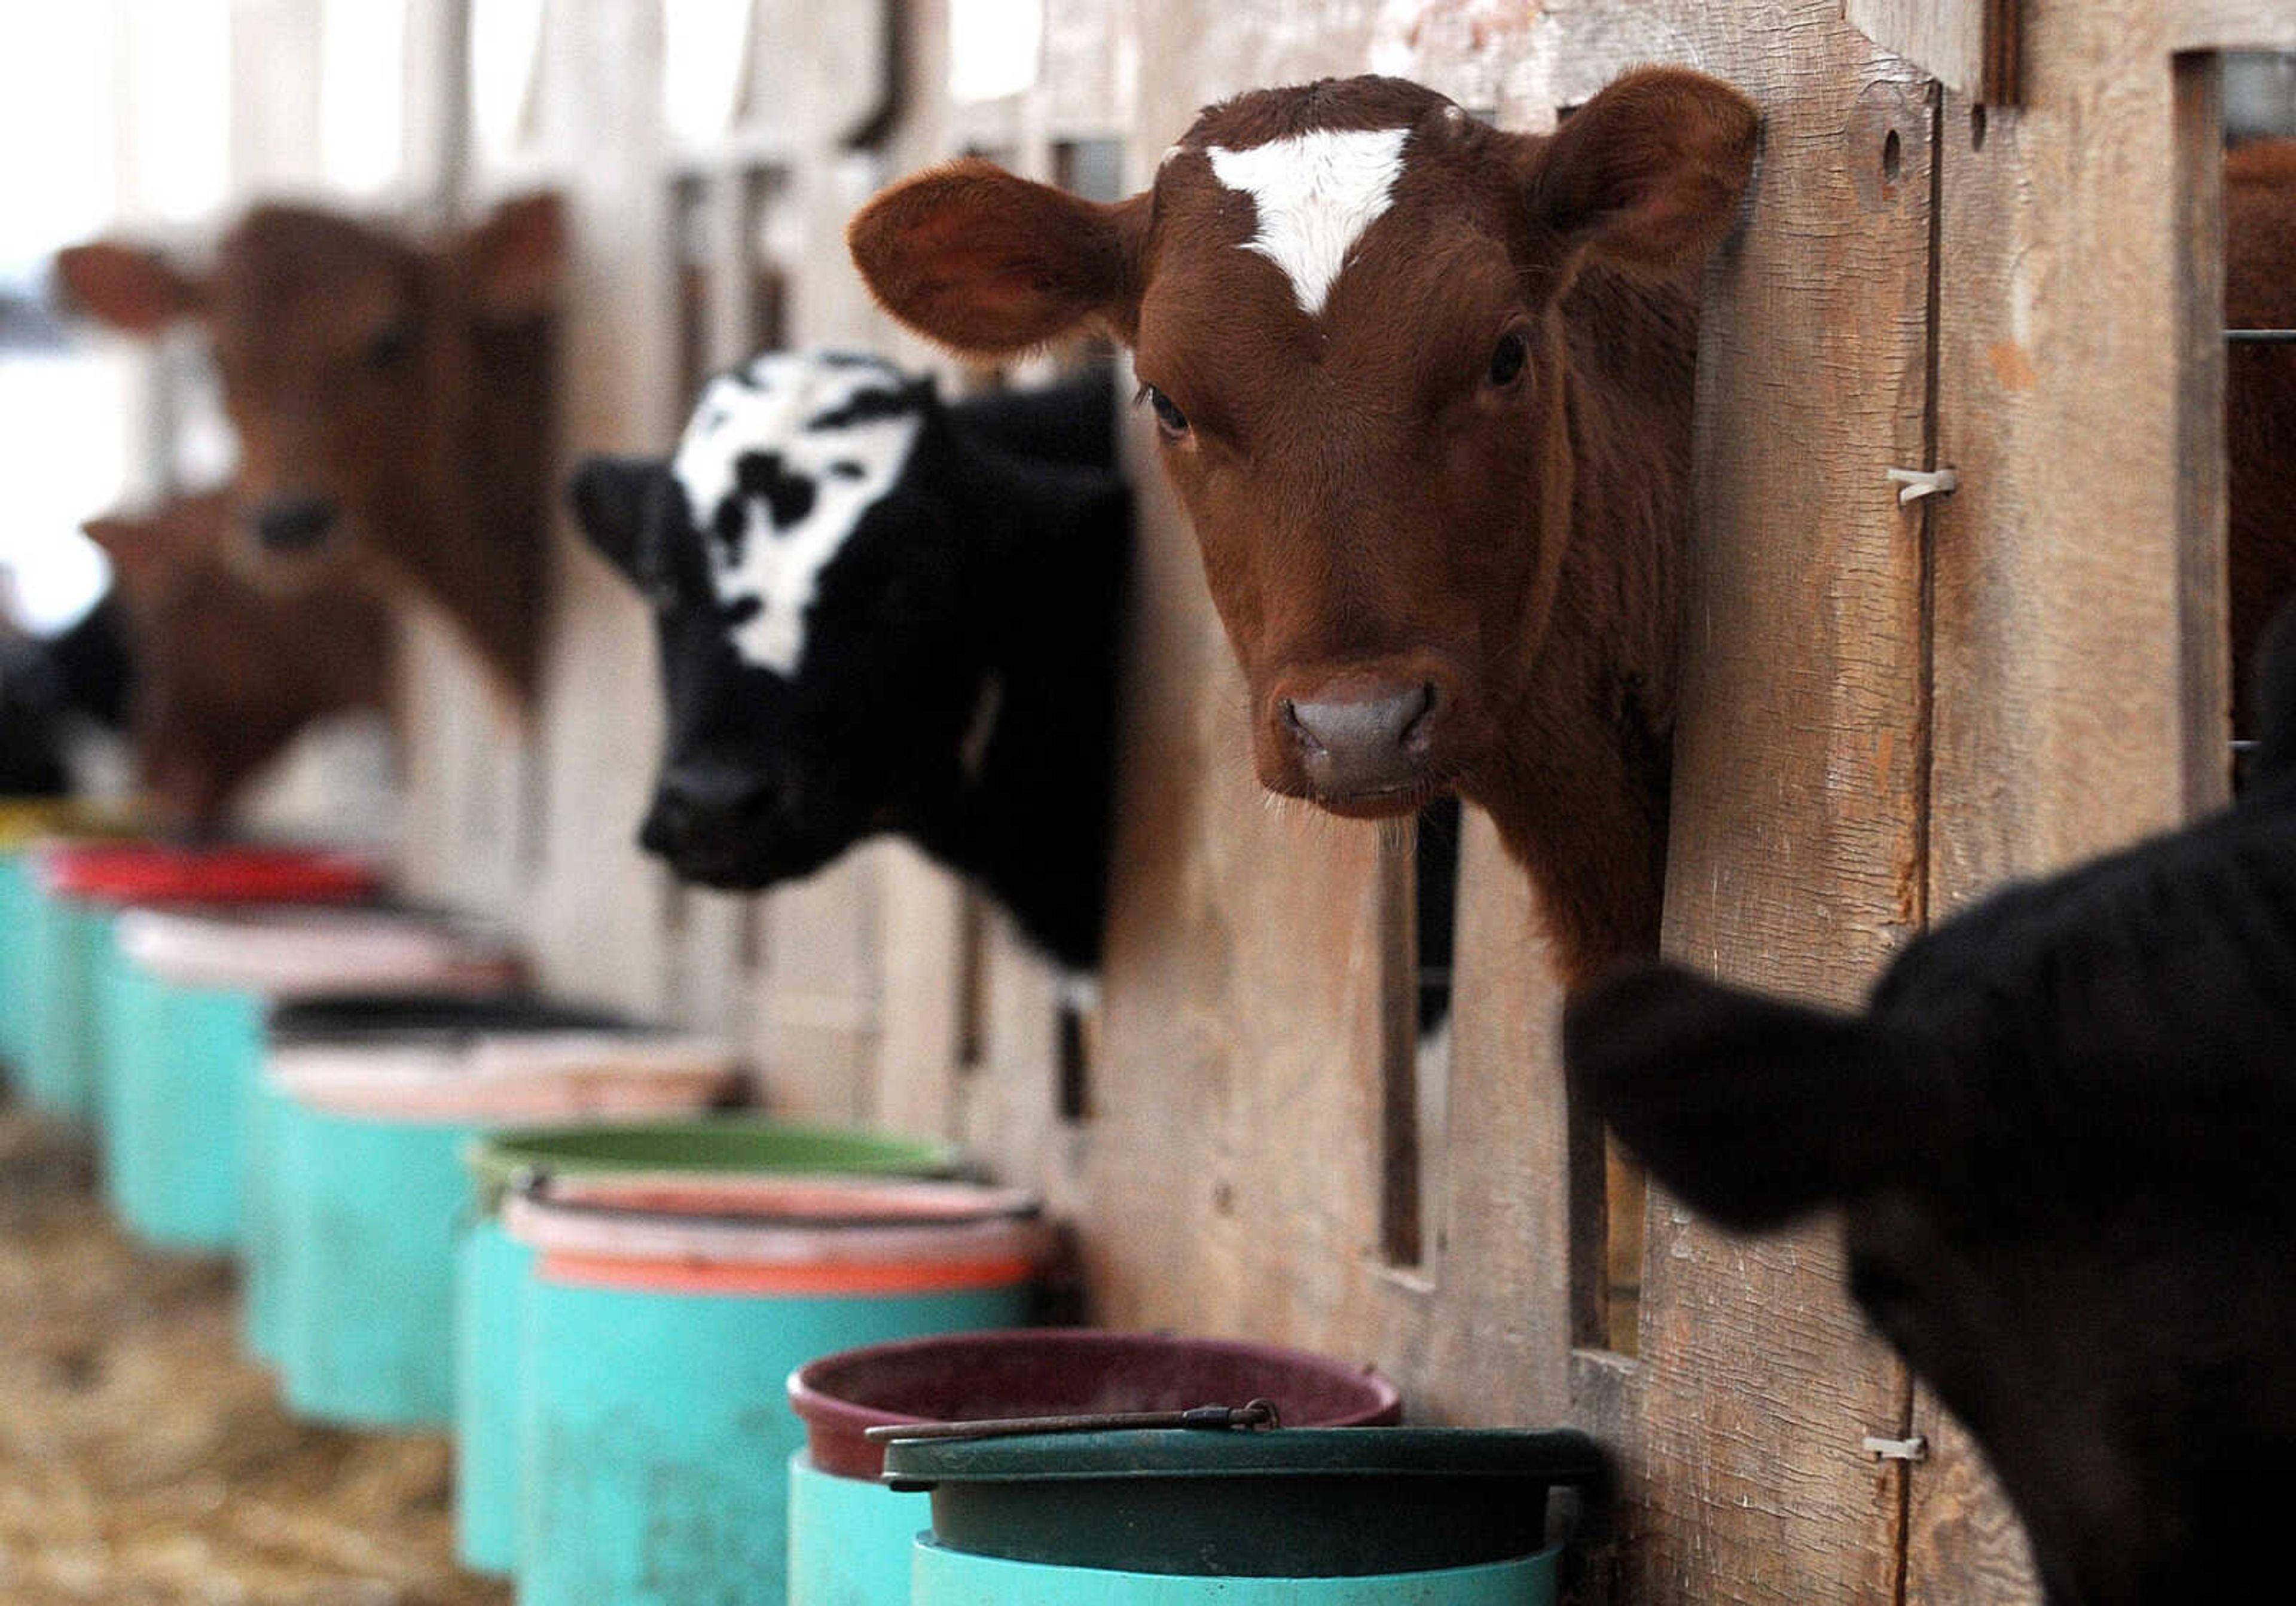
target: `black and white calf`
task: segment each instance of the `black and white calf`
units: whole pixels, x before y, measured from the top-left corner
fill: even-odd
[[[1074,969],[1096,963],[1103,906],[1120,603],[1128,563],[1130,496],[1113,470],[1113,398],[1105,375],[1048,390],[943,406],[931,386],[871,356],[772,354],[710,381],[669,461],[592,458],[576,472],[571,497],[587,538],[655,603],[668,708],[668,747],[641,842],[690,881],[750,889],[811,873],[865,836],[894,831],[986,887],[1053,957]]]
[[[109,595],[99,600],[78,622],[52,637],[19,636],[0,620],[0,796],[55,796],[70,790],[70,779],[65,756],[75,719],[85,718],[115,732],[125,725],[134,673],[119,603]]]
[[[1914,942],[1879,982],[1863,1015],[1837,1016],[1738,991],[1665,966],[1619,976],[1574,1002],[1563,1028],[1570,1082],[1667,1187],[1725,1225],[1758,1230],[1828,1206],[1844,1211],[1852,1292],[1877,1326],[1980,1439],[2027,1526],[2051,1602],[2082,1605],[2276,1598],[2296,1504],[2296,614],[2266,658],[2263,744],[2250,787],[2228,812],[2052,879],[2010,888]]]

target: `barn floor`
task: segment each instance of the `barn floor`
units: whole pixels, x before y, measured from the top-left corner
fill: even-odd
[[[152,1257],[122,1240],[94,1194],[93,1160],[85,1143],[12,1107],[0,1106],[0,1603],[10,1606],[102,1602],[108,1606],[504,1606],[510,1589],[460,1573],[452,1562],[448,1444],[441,1438],[384,1438],[312,1429],[283,1415],[266,1376],[240,1360],[229,1268],[217,1262]]]

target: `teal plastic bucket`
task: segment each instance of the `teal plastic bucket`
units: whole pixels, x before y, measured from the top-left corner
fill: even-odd
[[[492,1034],[593,1032],[628,1028],[623,1017],[515,996],[480,998],[344,995],[279,1005],[270,1012],[269,1037],[273,1048],[300,1049],[332,1044],[357,1049],[408,1048],[437,1056],[430,1064],[459,1064],[481,1030]],[[301,1197],[302,1188],[284,1183],[283,1171],[292,1158],[283,1148],[281,1124],[288,1101],[267,1076],[259,1077],[248,1108],[239,1247],[242,1346],[250,1357],[276,1369],[283,1349],[280,1266],[283,1251],[280,1200]]]
[[[945,1547],[922,1536],[910,1550],[909,1598],[918,1606],[1551,1606],[1558,1598],[1559,1546],[1521,1559],[1469,1567],[1356,1577],[1192,1577],[1063,1567],[976,1556]]]
[[[1268,1400],[1293,1427],[1392,1425],[1400,1417],[1400,1395],[1390,1382],[1369,1367],[1296,1348],[1247,1340],[1083,1329],[1035,1329],[948,1335],[866,1347],[816,1358],[791,1375],[788,1386],[791,1407],[807,1426],[807,1447],[791,1463],[789,1606],[909,1606],[912,1541],[931,1524],[929,1502],[922,1492],[893,1490],[882,1482],[884,1449],[866,1435],[917,1423],[1170,1411]]]
[[[442,1428],[454,1419],[456,1240],[467,1198],[463,1153],[479,1134],[502,1125],[587,1112],[636,1117],[698,1108],[722,1092],[731,1066],[722,1045],[670,1033],[616,1029],[485,1031],[281,1041],[266,1069],[273,1097],[263,1122],[275,1163],[261,1206],[266,1229],[255,1281],[266,1307],[252,1325],[275,1332],[277,1372],[287,1406],[299,1416],[338,1425],[373,1428]],[[462,1007],[473,1014],[502,1007],[474,1000]]]
[[[19,972],[28,1002],[22,1022],[23,1047],[20,1086],[29,1104],[45,1114],[78,1123],[92,1123],[97,1118],[100,1100],[96,981],[111,950],[111,914],[105,909],[62,897],[39,885],[36,868],[27,921],[28,931]]]
[[[116,1217],[147,1247],[185,1252],[224,1252],[235,1243],[239,1218],[244,1113],[262,1053],[265,1002],[250,993],[177,989],[131,961],[115,942],[97,971],[98,1016],[102,1022],[103,1071],[99,1080],[102,1172],[106,1198]]]
[[[506,1201],[507,1228],[538,1254],[526,1295],[517,1581],[521,1606],[687,1606],[695,1602],[786,1599],[787,1467],[801,1432],[781,1396],[788,1372],[814,1356],[867,1342],[958,1329],[1010,1325],[1022,1318],[1049,1237],[1024,1196],[957,1184],[716,1179],[685,1188],[656,1179],[619,1190],[611,1179],[562,1180]]]
[[[28,984],[26,951],[33,938],[34,897],[28,854],[21,847],[0,847],[0,1063],[12,1085],[21,1085],[32,1035],[29,1026],[33,996]]]
[[[133,909],[119,915],[99,991],[102,1050],[101,1143],[107,1197],[123,1225],[144,1243],[169,1250],[224,1253],[238,1245],[248,1184],[245,1156],[265,1049],[266,1015],[275,1001],[355,985],[373,988],[498,990],[515,976],[516,962],[499,940],[433,916],[381,911],[295,908],[232,911]]]
[[[116,832],[125,824],[124,818],[108,817],[73,801],[38,798],[0,798],[0,1065],[12,1084],[31,1095],[26,1077],[37,1050],[40,996],[31,949],[39,939],[40,895],[35,873],[39,843],[49,837],[76,833]]]
[[[361,860],[304,850],[217,848],[188,850],[150,842],[75,841],[44,844],[33,856],[30,930],[20,974],[29,998],[22,1089],[35,1107],[74,1121],[98,1121],[108,1105],[102,1086],[113,1070],[112,1035],[99,1006],[116,912],[130,905],[275,901],[341,903],[370,896],[377,882],[375,867]]]
[[[954,1152],[939,1143],[889,1135],[800,1127],[741,1115],[694,1120],[518,1129],[482,1140],[469,1151],[472,1199],[457,1250],[455,1503],[458,1558],[472,1570],[507,1574],[515,1561],[518,1498],[518,1432],[523,1298],[534,1251],[511,1238],[499,1222],[500,1200],[514,1177],[544,1176],[718,1175],[766,1176],[800,1175],[941,1176],[955,1168]]]
[[[1602,1495],[1608,1467],[1595,1445],[1580,1433],[1395,1428],[1283,1429],[1269,1430],[1156,1429],[896,1441],[886,1448],[886,1472],[894,1487],[931,1491],[931,1530],[913,1551],[914,1606],[948,1606],[995,1600],[1118,1606],[1325,1605],[1408,1602],[1419,1606],[1550,1606],[1556,1579],[1547,1509],[1550,1489],[1568,1484]]]

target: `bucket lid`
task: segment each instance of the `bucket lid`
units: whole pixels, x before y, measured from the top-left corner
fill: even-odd
[[[495,1209],[503,1190],[517,1176],[577,1176],[600,1173],[695,1174],[947,1176],[958,1168],[955,1150],[936,1141],[877,1133],[796,1126],[756,1116],[728,1115],[695,1119],[529,1127],[496,1134],[472,1144],[467,1159],[486,1209]]]
[[[715,1039],[667,1032],[619,1031],[493,1035],[408,1034],[373,1039],[310,1038],[275,1042],[266,1062],[266,1081],[281,1095],[316,1110],[349,1118],[414,1123],[482,1125],[689,1113],[723,1094],[735,1067],[732,1052]]]
[[[1608,1462],[1595,1441],[1577,1430],[1365,1428],[1284,1429],[1262,1431],[1160,1430],[963,1439],[897,1439],[886,1448],[887,1481],[897,1489],[931,1488],[935,1541],[966,1553],[1023,1561],[1169,1575],[1275,1577],[1368,1576],[1477,1565],[1528,1556],[1547,1547],[1547,1491],[1571,1485],[1598,1495],[1608,1488]]]
[[[504,1201],[504,1224],[512,1236],[541,1253],[537,1274],[547,1282],[688,1292],[773,1294],[851,1294],[931,1291],[1027,1282],[1053,1245],[1035,1196],[1022,1191],[963,1183],[815,1176],[791,1177],[660,1173],[639,1176],[587,1176],[529,1180]]]
[[[1400,1395],[1390,1381],[1372,1368],[1302,1349],[1254,1341],[1085,1329],[1025,1329],[937,1335],[861,1347],[814,1359],[792,1372],[787,1384],[791,1407],[807,1426],[808,1454],[816,1468],[847,1477],[874,1479],[883,1469],[883,1446],[865,1438],[867,1430],[905,1424],[1096,1413],[1182,1411],[1213,1401],[1271,1400],[1283,1422],[1298,1428],[1391,1424],[1400,1418]]]
[[[338,991],[348,986],[382,990],[496,990],[515,979],[518,959],[506,935],[448,917],[405,912],[291,905],[260,910],[130,910],[121,916],[115,940],[129,961],[180,986],[256,991],[275,998]]]
[[[268,1018],[273,1042],[332,1041],[374,1042],[390,1038],[461,1039],[480,1034],[645,1032],[664,1029],[607,1010],[558,1003],[522,993],[478,996],[358,992],[338,992],[312,996],[275,1008]]]
[[[374,896],[382,883],[381,867],[364,856],[306,848],[232,846],[184,847],[148,841],[127,843],[73,843],[54,845],[43,854],[40,873],[44,886],[53,894],[113,904],[175,903],[216,904],[349,902]]]

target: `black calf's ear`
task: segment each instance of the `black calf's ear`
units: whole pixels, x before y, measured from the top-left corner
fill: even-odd
[[[1663,1185],[1718,1223],[1742,1230],[1767,1228],[1887,1184],[1906,1174],[1912,1147],[1928,1142],[1942,1090],[1913,1055],[1869,1022],[1742,992],[1672,966],[1653,966],[1611,977],[1571,1002],[1562,1024],[1566,1069],[1573,1093],[1595,1109]]]
[[[628,578],[642,583],[637,563],[654,484],[666,473],[666,465],[659,460],[592,456],[578,465],[569,482],[568,496],[573,512],[588,543]]]

